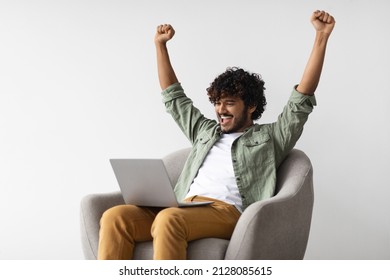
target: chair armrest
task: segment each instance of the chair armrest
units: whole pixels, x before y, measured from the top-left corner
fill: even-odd
[[[80,215],[80,219],[81,239],[84,255],[86,259],[97,259],[98,244],[100,224],[100,220],[103,213],[108,209],[112,207],[117,205],[124,204],[123,198],[120,192],[116,192],[100,194],[91,194],[86,196],[81,200]]]
[[[306,165],[298,164],[289,166],[289,170],[282,177],[279,188],[280,190],[275,196],[252,204],[244,211],[238,222],[234,231],[227,250],[225,258],[228,259],[303,259],[306,249],[310,228],[312,211],[314,199],[313,186],[313,171],[309,160]]]

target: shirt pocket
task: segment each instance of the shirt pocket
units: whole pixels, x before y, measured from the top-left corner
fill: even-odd
[[[200,133],[197,138],[197,142],[200,144],[205,145],[211,140],[211,136],[205,131],[204,131]]]
[[[245,138],[243,144],[247,147],[254,147],[266,144],[270,139],[270,137],[268,133],[256,133],[258,134],[254,134],[251,138]]]
[[[243,145],[247,153],[247,156],[251,159],[247,163],[248,165],[253,167],[258,168],[262,167],[262,165],[267,164],[274,162],[273,143],[269,134],[267,133],[255,133],[249,138],[243,139]]]

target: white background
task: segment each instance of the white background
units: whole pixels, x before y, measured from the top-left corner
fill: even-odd
[[[191,1],[70,0],[12,1],[0,0],[0,259],[82,259],[79,229],[79,203],[85,194],[116,191],[118,187],[108,160],[112,157],[161,157],[175,150],[190,145],[162,106],[157,77],[153,39],[156,25],[169,22],[176,28],[176,35],[169,45],[173,65],[187,93],[207,117],[214,118],[214,113],[204,91],[213,79],[229,66],[240,66],[250,71],[260,73],[266,82],[268,107],[260,123],[274,121],[286,103],[293,85],[299,82],[312,46],[314,31],[308,18],[315,9],[326,9],[335,16],[337,23],[328,47],[322,78],[316,94],[318,103],[297,146],[308,154],[314,166],[315,202],[311,232],[305,259],[390,259],[390,191],[388,179],[390,150],[389,114],[390,35],[389,2],[366,0],[315,1],[311,0],[290,1],[286,0],[258,1],[243,0]]]

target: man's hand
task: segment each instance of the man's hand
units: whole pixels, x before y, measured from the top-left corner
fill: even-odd
[[[157,31],[155,37],[155,43],[161,43],[165,44],[168,41],[174,36],[175,32],[175,31],[171,25],[167,24],[162,24],[164,25],[160,25],[157,27]]]
[[[313,25],[317,32],[322,32],[330,35],[335,25],[335,21],[333,17],[328,13],[324,11],[320,11],[318,10],[313,13],[311,17],[311,21]]]

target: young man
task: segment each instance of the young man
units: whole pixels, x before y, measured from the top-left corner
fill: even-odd
[[[335,24],[334,17],[323,11],[315,11],[310,18],[316,32],[313,49],[300,83],[293,90],[287,105],[275,123],[262,125],[253,123],[262,115],[266,103],[264,95],[264,83],[257,74],[252,74],[238,68],[231,68],[216,78],[207,90],[210,101],[214,104],[218,121],[205,118],[184,93],[171,64],[166,43],[176,34],[171,25],[158,25],[155,41],[157,56],[158,73],[165,107],[191,142],[193,147],[182,173],[175,188],[175,192],[179,200],[189,200],[196,201],[213,200],[213,204],[206,206],[186,208],[170,208],[160,209],[127,205],[116,206],[106,211],[101,220],[99,251],[98,259],[131,259],[135,242],[153,240],[154,259],[185,259],[187,243],[192,240],[209,237],[229,239],[242,212],[252,203],[273,196],[275,189],[277,168],[294,146],[302,132],[304,124],[316,103],[314,96],[321,74],[327,42]]]

